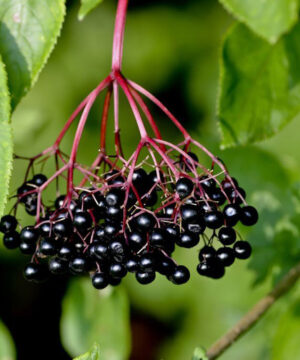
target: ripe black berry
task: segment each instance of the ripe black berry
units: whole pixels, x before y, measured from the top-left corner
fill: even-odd
[[[57,255],[58,255],[59,258],[63,260],[69,260],[74,256],[75,252],[74,248],[70,245],[68,244],[63,244],[59,250]]]
[[[34,263],[30,263],[25,266],[24,271],[23,273],[26,280],[38,283],[45,281],[47,277],[47,272],[44,266],[40,264]]]
[[[156,276],[154,271],[148,272],[139,271],[137,272],[136,273],[136,278],[139,283],[143,285],[149,284],[150,283],[154,281]]]
[[[100,273],[95,273],[92,277],[92,283],[94,287],[94,288],[99,289],[97,290],[103,289],[108,286],[108,280],[107,276],[103,273],[99,272]]]
[[[108,206],[119,206],[123,203],[125,195],[125,193],[119,189],[111,189],[107,194],[105,198],[105,200]]]
[[[36,243],[39,237],[39,233],[40,234],[38,229],[31,226],[27,226],[23,228],[20,234],[20,237],[21,241],[26,243],[31,244]]]
[[[223,247],[225,248],[219,248],[217,251],[216,255],[217,257],[223,265],[224,266],[228,266],[232,265],[235,259],[235,255],[233,250],[232,249],[228,247]]]
[[[61,275],[65,274],[68,270],[68,263],[67,261],[57,257],[54,257],[50,259],[48,267],[50,272],[55,275]]]
[[[138,258],[131,256],[133,257],[131,257],[126,261],[125,266],[127,270],[127,271],[132,272],[136,272],[138,270],[139,266],[138,262]]]
[[[145,212],[140,215],[134,218],[134,222],[137,229],[142,232],[146,232],[150,230],[154,227],[155,223],[155,218],[150,214],[146,212]]]
[[[211,262],[215,259],[216,255],[216,251],[212,246],[208,246],[206,245],[200,250],[199,254],[199,258],[200,262],[204,262],[204,261],[208,263]]]
[[[193,233],[192,233],[187,232],[183,233],[177,238],[176,243],[178,246],[186,248],[191,248],[195,246],[199,243],[199,237],[198,235]]]
[[[244,198],[245,200],[246,196],[246,193],[243,188],[238,187],[237,189],[233,189],[230,194],[229,196],[231,201],[236,204],[242,204]]]
[[[224,219],[223,214],[219,211],[211,211],[204,214],[204,220],[207,227],[211,229],[217,229],[221,227],[224,223]]]
[[[56,241],[50,238],[46,238],[48,239],[42,239],[40,243],[39,249],[42,254],[47,256],[51,256],[56,254],[57,252],[57,246]]]
[[[8,249],[15,249],[19,247],[20,241],[20,237],[19,233],[13,230],[13,231],[8,232],[4,234],[3,241],[4,246]]]
[[[22,253],[26,255],[30,255],[34,254],[34,253],[36,250],[36,245],[35,243],[31,243],[21,242],[19,246],[21,253]]]
[[[246,241],[237,241],[234,246],[234,249],[235,257],[239,259],[247,259],[251,256],[252,250],[251,245]]]
[[[175,187],[176,189],[176,191],[181,199],[182,199],[188,196],[192,193],[194,186],[193,182],[189,179],[184,177],[178,180]]]
[[[73,231],[73,226],[71,220],[67,218],[63,218],[65,219],[60,220],[53,224],[53,232],[56,236],[63,237],[68,237]]]
[[[77,274],[81,274],[85,272],[87,267],[87,263],[85,258],[83,256],[77,255],[69,262],[69,267],[72,273]]]
[[[98,242],[100,243],[95,244],[94,253],[97,259],[102,260],[106,258],[108,256],[109,252],[108,245],[103,242]]]
[[[73,223],[77,230],[81,231],[79,232],[84,232],[88,230],[91,227],[92,223],[92,219],[89,213],[81,211],[82,212],[77,212],[74,216]]]
[[[127,271],[123,264],[116,262],[111,264],[109,269],[109,273],[112,277],[117,278],[122,278],[127,275]]]
[[[140,270],[143,272],[151,272],[155,270],[156,263],[155,259],[154,254],[149,253],[145,253],[140,257],[139,264]]]
[[[257,223],[258,219],[258,215],[257,211],[254,207],[250,206],[243,206],[245,207],[241,208],[240,219],[243,225],[250,226],[251,226]]]
[[[186,204],[188,205],[183,205],[180,210],[181,212],[181,217],[183,222],[187,224],[187,223],[196,224],[199,216],[199,213],[197,207],[198,206]]]
[[[165,246],[166,238],[167,236],[164,230],[162,229],[154,229],[150,235],[149,239],[150,241],[151,246],[163,248]]]
[[[223,213],[225,220],[227,226],[235,226],[240,219],[240,206],[236,204],[231,204],[224,207]]]
[[[141,249],[146,243],[146,236],[136,231],[134,232],[129,233],[127,238],[129,247],[134,251],[137,251]]]
[[[39,187],[42,185],[47,181],[47,177],[43,174],[36,174],[30,182]]]
[[[186,283],[190,278],[190,273],[188,269],[184,266],[181,265],[177,266],[176,266],[173,273],[169,276],[169,279],[175,284],[180,285]]]
[[[219,230],[218,237],[220,241],[223,245],[230,245],[234,243],[236,239],[236,233],[234,229],[230,227],[223,227]]]
[[[17,226],[17,221],[15,217],[11,215],[6,215],[2,217],[0,223],[0,232],[5,233],[11,232],[15,230]]]

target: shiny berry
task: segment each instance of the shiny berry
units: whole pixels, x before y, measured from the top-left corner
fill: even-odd
[[[254,207],[250,206],[244,206],[241,210],[240,219],[243,225],[250,226],[251,226],[257,223],[258,219],[258,215],[257,211]]]
[[[59,258],[65,260],[69,260],[75,255],[75,251],[73,247],[71,245],[67,244],[63,244],[59,250],[57,255],[58,255]]]
[[[107,244],[103,242],[100,242],[96,244],[94,250],[94,254],[97,259],[102,260],[106,258],[108,256],[109,252],[108,246]]]
[[[218,237],[220,242],[224,245],[232,245],[236,240],[236,233],[234,229],[230,227],[223,227],[219,230]]]
[[[39,246],[39,250],[43,255],[50,256],[55,255],[57,252],[57,244],[54,239],[49,238],[45,238],[47,239],[42,239]]]
[[[40,234],[38,229],[31,226],[27,226],[23,228],[20,234],[20,237],[21,241],[30,244],[36,243],[38,239]]]
[[[166,238],[167,236],[164,230],[162,229],[154,229],[150,235],[149,240],[150,241],[150,245],[154,247],[159,247],[161,248],[165,246]]]
[[[150,230],[154,227],[155,223],[155,218],[150,214],[146,212],[145,212],[140,215],[134,218],[134,222],[137,229],[142,232],[146,232]]]
[[[214,261],[214,260],[216,256],[216,250],[211,246],[206,245],[200,250],[199,254],[199,258],[200,262],[206,261],[204,262],[210,262]]]
[[[155,270],[156,262],[156,258],[155,260],[154,254],[146,253],[140,257],[139,264],[140,270],[143,272],[151,272]]]
[[[23,273],[26,280],[38,283],[45,281],[47,278],[47,273],[46,269],[43,265],[35,263],[30,263],[25,266],[24,271]]]
[[[186,233],[183,233],[177,238],[176,243],[178,246],[186,248],[191,248],[195,246],[199,243],[199,237],[197,234],[185,232]]]
[[[54,223],[52,228],[55,235],[59,237],[68,237],[73,231],[73,226],[71,220],[67,218],[65,218],[63,219],[58,221]]]
[[[211,229],[217,229],[221,227],[224,223],[224,219],[223,214],[219,211],[211,211],[204,214],[204,220],[207,227]]]
[[[125,197],[125,193],[119,189],[111,189],[106,195],[105,200],[108,206],[120,206],[123,202]]]
[[[197,206],[188,204],[187,205],[183,205],[180,210],[181,214],[182,221],[185,223],[197,223],[197,222],[199,215],[198,209]]]
[[[184,177],[178,180],[175,187],[176,189],[176,191],[181,199],[182,199],[188,196],[192,193],[194,186],[193,182],[189,179]]]
[[[174,284],[179,285],[186,283],[190,278],[190,273],[186,266],[178,265],[180,266],[176,266],[173,273],[169,276],[169,278]]]
[[[219,248],[217,251],[216,256],[224,266],[228,267],[228,266],[232,265],[235,259],[235,255],[234,250],[228,247],[223,247],[225,248]]]
[[[87,231],[91,226],[92,224],[92,219],[89,213],[81,211],[81,212],[76,213],[74,216],[73,223],[76,229],[80,231],[81,232]]]
[[[69,262],[69,268],[73,274],[81,274],[85,272],[87,268],[87,264],[86,260],[83,256],[77,255]]]
[[[47,180],[47,177],[43,174],[36,174],[30,182],[39,187],[44,184]]]
[[[156,276],[154,271],[148,272],[139,271],[137,272],[136,273],[136,278],[139,283],[143,285],[149,284],[150,283],[154,281]]]
[[[227,226],[235,226],[240,219],[240,206],[236,204],[230,204],[224,207],[223,213],[225,220]]]
[[[67,261],[57,257],[54,257],[50,259],[48,267],[50,272],[55,275],[60,275],[65,274],[68,270],[68,263]]]
[[[99,272],[100,273],[95,273],[92,277],[92,283],[94,287],[94,288],[99,289],[97,290],[103,289],[108,286],[108,279],[105,273]]]
[[[0,232],[5,233],[11,232],[15,230],[17,226],[17,221],[15,217],[11,215],[6,215],[2,217],[0,223]]]
[[[237,241],[234,246],[234,249],[235,257],[239,259],[247,259],[251,256],[252,250],[251,245],[246,241]]]
[[[19,246],[19,248],[21,252],[22,253],[26,255],[31,255],[35,253],[36,249],[36,245],[35,243],[31,243],[21,242]]]
[[[4,234],[3,241],[4,246],[8,249],[15,249],[19,247],[20,243],[20,237],[19,233],[13,230]]]
[[[116,262],[117,263],[112,263],[109,268],[109,273],[112,277],[117,278],[122,278],[127,275],[127,271],[124,265]]]
[[[135,272],[137,271],[139,267],[138,260],[137,258],[132,256],[133,257],[128,258],[125,264],[125,266],[127,270],[127,271],[131,272]]]
[[[137,251],[141,249],[146,243],[146,236],[136,231],[135,232],[129,233],[127,238],[128,240],[128,244],[131,250],[132,249],[133,251]]]

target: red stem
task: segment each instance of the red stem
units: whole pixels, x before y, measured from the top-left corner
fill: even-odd
[[[123,50],[124,33],[125,27],[127,7],[128,5],[128,0],[119,0],[116,14],[115,23],[114,35],[113,42],[112,67],[113,71],[120,71],[121,69]]]

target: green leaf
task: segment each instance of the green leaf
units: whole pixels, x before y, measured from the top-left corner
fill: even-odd
[[[194,353],[192,359],[193,360],[208,360],[207,355],[206,357],[206,352],[203,348],[197,347],[194,351]]]
[[[63,307],[61,323],[61,335],[63,344],[65,348],[73,357],[83,353],[96,342],[100,345],[102,360],[122,360],[127,358],[130,348],[129,308],[129,306],[126,294],[122,289],[108,288],[99,292],[93,288],[89,279],[79,279],[72,282],[63,301]]]
[[[243,0],[219,0],[229,12],[239,20],[247,25],[255,32],[272,43],[276,42],[279,37],[290,29],[296,22],[298,18],[298,11],[299,5],[298,0],[267,0],[263,1]]]
[[[279,321],[272,344],[272,360],[299,359],[300,357],[299,337],[297,335],[300,331],[300,304],[299,300],[298,300],[284,312]]]
[[[277,44],[271,45],[255,35],[243,25],[236,25],[228,32],[223,45],[220,76],[220,94],[218,104],[218,113],[222,137],[222,147],[225,148],[230,146],[257,142],[275,134],[300,113],[300,69],[298,65],[300,61],[300,45],[299,41],[300,31],[300,24],[297,24],[291,32],[283,37]]]
[[[100,360],[100,349],[99,344],[95,343],[91,349],[91,350],[86,353],[75,358],[74,360]]]
[[[9,93],[7,87],[7,78],[3,63],[0,58],[0,180],[0,217],[2,216],[6,202],[8,194],[9,188],[9,182],[11,174],[13,155],[13,147],[12,134],[11,127],[9,123],[10,115],[10,100]]]
[[[0,324],[0,360],[12,360],[16,359],[16,353],[13,341],[9,332],[5,326],[1,321]]]
[[[92,10],[100,4],[103,0],[81,0],[81,4],[78,15],[78,18],[80,21],[83,20],[86,15]]]
[[[65,10],[64,0],[0,0],[0,52],[4,61],[8,75],[8,83],[12,98],[12,106],[15,107],[19,101],[30,89],[36,80],[41,70],[54,47],[63,22]]]

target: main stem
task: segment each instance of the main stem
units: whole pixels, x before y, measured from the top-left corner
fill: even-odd
[[[251,329],[256,323],[269,309],[278,299],[289,291],[296,283],[300,276],[300,263],[292,268],[284,278],[274,287],[272,291],[260,300],[238,323],[215,343],[207,352],[207,358],[210,360],[216,359],[223,354],[223,352],[233,344],[237,340]]]
[[[124,32],[125,28],[126,16],[128,4],[128,0],[119,0],[116,14],[115,23],[114,35],[113,42],[112,67],[113,71],[118,72],[121,70],[123,50]]]

